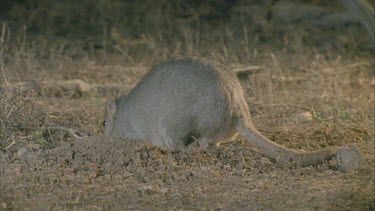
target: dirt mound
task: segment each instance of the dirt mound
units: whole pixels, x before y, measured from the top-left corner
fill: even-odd
[[[167,151],[150,145],[142,141],[136,140],[119,139],[101,136],[97,136],[82,140],[78,140],[73,143],[48,151],[49,156],[58,156],[60,161],[70,165],[82,165],[86,163],[93,163],[108,171],[117,171],[123,169],[131,170],[132,169],[145,167],[156,166],[164,162],[168,161]]]
[[[172,170],[177,171],[187,166],[194,167],[198,166],[203,168],[209,165],[218,169],[225,169],[229,171],[238,171],[243,173],[247,171],[254,173],[264,172],[269,166],[277,167],[277,165],[271,162],[254,149],[245,141],[238,140],[230,143],[224,143],[217,147],[216,146],[205,149],[201,149],[194,144],[185,150],[178,152],[173,152],[167,149],[157,147],[143,141],[108,137],[102,136],[95,136],[82,140],[77,140],[72,143],[43,152],[34,152],[26,156],[22,149],[17,152],[18,159],[22,162],[27,162],[33,159],[29,157],[33,157],[41,162],[51,163],[48,165],[83,166],[89,164],[94,164],[103,171],[108,172],[120,172],[159,171]]]
[[[12,175],[21,175],[30,172],[35,172],[42,171],[47,169],[51,171],[60,168],[71,169],[76,173],[80,171],[85,172],[93,168],[101,175],[108,174],[141,174],[145,173],[160,174],[164,175],[168,173],[179,172],[180,174],[188,169],[197,168],[204,171],[210,168],[217,170],[224,170],[234,174],[243,175],[247,172],[253,174],[261,174],[275,168],[279,168],[277,165],[271,162],[254,149],[245,141],[237,140],[233,142],[223,143],[218,147],[214,146],[203,149],[193,145],[183,151],[177,152],[173,152],[167,149],[161,148],[151,145],[144,141],[124,139],[101,136],[94,136],[83,140],[77,140],[49,150],[39,150],[35,151],[25,148],[21,148],[15,153],[5,153],[1,154],[1,163],[6,170],[4,175],[12,179]],[[30,166],[32,168],[24,168]]]
[[[45,170],[52,171],[63,168],[72,170],[75,174],[79,172],[85,174],[93,170],[96,177],[107,174],[132,175],[136,177],[146,174],[152,174],[156,177],[171,175],[177,173],[180,175],[190,174],[192,169],[195,169],[195,174],[204,174],[209,169],[213,170],[224,171],[237,175],[254,174],[262,174],[271,170],[279,167],[261,155],[258,151],[254,149],[246,142],[239,140],[229,143],[225,143],[218,147],[210,147],[203,149],[193,146],[183,151],[175,152],[166,149],[153,146],[143,141],[107,137],[103,136],[96,136],[81,140],[77,140],[72,143],[68,143],[59,147],[49,150],[32,151],[26,148],[20,148],[15,154],[7,153],[1,154],[1,162],[6,170],[4,178],[13,179],[12,175],[17,175],[21,176],[33,172],[40,172]]]

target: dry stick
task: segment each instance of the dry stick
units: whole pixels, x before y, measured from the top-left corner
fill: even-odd
[[[48,127],[44,129],[56,129],[63,130],[67,131],[70,135],[76,139],[80,139],[79,140],[89,137],[87,135],[79,136],[76,132],[75,133],[73,129],[64,127],[60,126],[62,127]]]
[[[16,141],[14,139],[13,142],[9,145],[6,147],[2,149],[6,150],[10,148],[10,147],[16,143]]]
[[[248,67],[236,68],[232,69],[236,74],[238,77],[245,76],[246,76],[253,73],[254,72],[258,70],[266,68],[263,66],[246,66]]]
[[[121,53],[127,57],[131,63],[134,63],[134,61],[131,57],[128,52],[127,52],[118,45],[114,45],[113,48]]]
[[[77,135],[77,133],[73,130],[75,129],[64,127],[65,126],[49,127],[41,127],[37,128],[23,127],[15,127],[13,126],[9,127],[9,126],[4,128],[9,129],[21,129],[38,130],[45,130],[43,129],[50,130],[48,129],[62,130],[66,131],[72,136],[77,139],[81,139],[88,138],[88,136],[86,135],[81,136]]]
[[[356,62],[358,63],[354,63],[349,65],[345,65],[340,68],[346,69],[350,69],[358,67],[366,66],[370,66],[373,65],[369,62]]]
[[[245,72],[250,72],[256,70],[263,69],[266,67],[262,66],[248,66],[240,68],[235,68],[232,70],[238,74]]]
[[[80,140],[88,137],[87,135],[79,136],[72,128],[62,127],[64,126],[61,126],[57,127],[49,127],[39,128],[42,129],[58,129],[67,131],[70,135],[77,139],[81,139]]]

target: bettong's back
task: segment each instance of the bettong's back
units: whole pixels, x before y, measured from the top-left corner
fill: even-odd
[[[128,95],[117,99],[116,114],[113,120],[113,128],[110,134],[120,136],[150,140],[153,144],[175,148],[182,147],[190,142],[192,137],[206,144],[228,139],[236,135],[236,125],[238,118],[244,117],[249,120],[250,116],[242,88],[235,74],[224,66],[214,62],[200,58],[178,58],[155,66]]]

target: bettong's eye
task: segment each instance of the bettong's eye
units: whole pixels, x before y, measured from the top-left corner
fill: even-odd
[[[103,126],[106,126],[107,124],[106,120],[105,122],[104,120],[102,123]]]

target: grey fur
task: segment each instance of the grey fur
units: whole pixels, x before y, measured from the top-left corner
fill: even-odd
[[[210,61],[198,58],[179,58],[155,66],[128,95],[118,99],[116,103],[116,112],[113,117],[113,124],[108,124],[106,128],[106,134],[116,136],[149,140],[156,145],[177,148],[183,147],[189,135],[208,143],[212,143],[230,138],[235,135],[235,126],[238,118],[244,116],[248,119],[250,115],[244,97],[242,89],[235,74],[225,67]],[[106,122],[111,122],[111,118],[107,118]]]
[[[369,38],[372,43],[373,46],[375,46],[375,12],[370,3],[365,0],[343,0],[343,2],[347,9],[354,17],[358,19],[358,20],[366,29],[368,33]]]
[[[105,118],[106,123],[105,130],[105,135],[145,140],[149,140],[152,144],[176,149],[180,149],[187,145],[192,137],[204,145],[217,143],[219,141],[231,139],[239,133],[267,156],[282,164],[295,164],[301,166],[317,165],[334,157],[338,148],[331,148],[313,152],[301,152],[286,148],[273,142],[258,132],[252,124],[249,111],[242,88],[234,72],[222,65],[205,59],[192,57],[194,58],[178,58],[156,65],[127,96],[122,96],[114,102],[110,100],[107,102]]]

